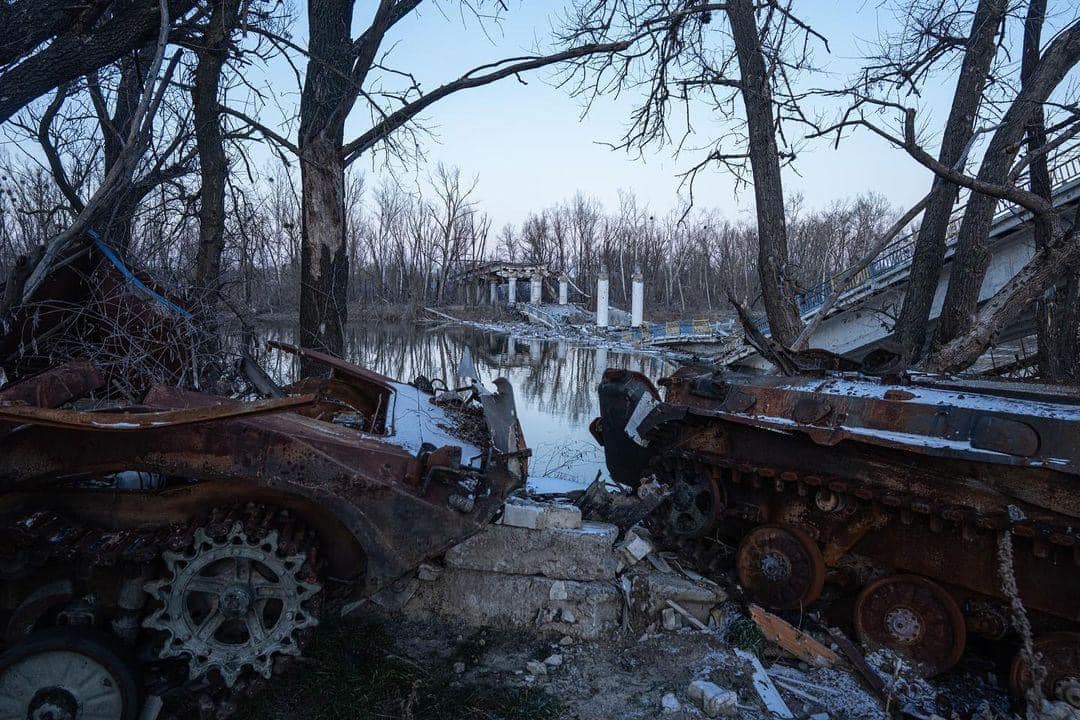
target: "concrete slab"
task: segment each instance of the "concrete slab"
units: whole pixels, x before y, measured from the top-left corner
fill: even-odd
[[[445,560],[447,567],[522,575],[541,575],[549,578],[571,580],[611,580],[615,578],[618,561],[612,547],[619,532],[617,526],[600,523],[586,522],[579,528],[548,528],[536,530],[506,525],[493,525],[448,551]]]
[[[558,580],[537,576],[507,574],[452,568],[447,568],[436,582],[423,583],[404,608],[405,615],[417,618],[438,617],[476,627],[494,627],[504,629],[528,627],[551,630],[580,639],[594,639],[617,631],[620,626],[622,607],[621,593],[612,582]],[[566,597],[561,600],[551,600],[552,586],[561,582],[561,590],[554,595]]]

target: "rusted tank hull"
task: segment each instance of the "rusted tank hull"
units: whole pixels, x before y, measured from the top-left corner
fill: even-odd
[[[1078,429],[1076,406],[1056,398],[1041,400],[1039,408],[1018,399],[987,398],[977,393],[951,395],[934,388],[891,386],[848,378],[832,387],[825,379],[750,378],[680,372],[667,379],[664,397],[641,374],[608,370],[600,387],[601,417],[593,426],[615,480],[634,486],[651,475],[673,487],[672,500],[660,516],[669,535],[687,538],[715,535],[737,545],[736,568],[743,584],[772,598],[776,607],[793,608],[816,601],[823,579],[858,589],[886,571],[930,580],[925,606],[963,613],[961,630],[1001,639],[1012,631],[1002,577],[1001,543],[1007,535],[1020,598],[1042,628],[1075,628],[1080,618],[1080,483],[1076,470]],[[949,652],[935,658],[939,665],[949,665]],[[904,591],[919,590],[917,581],[909,580]],[[862,604],[872,616],[873,596]],[[901,627],[904,614],[890,616]]]
[[[140,405],[94,412],[55,408],[99,387],[103,379],[91,365],[70,364],[0,389],[0,633],[10,652],[0,654],[0,678],[19,669],[9,664],[59,625],[79,625],[71,641],[107,657],[108,647],[93,644],[102,633],[149,653],[185,660],[192,683],[208,684],[215,698],[228,706],[228,692],[243,674],[267,676],[291,655],[298,655],[318,618],[381,589],[488,524],[508,494],[524,482],[527,454],[508,385],[485,399],[505,412],[485,416],[492,442],[475,446],[446,432],[446,414],[422,392],[336,359],[319,355],[332,369],[332,377],[305,381],[270,399],[244,402],[173,388],[153,387]]]

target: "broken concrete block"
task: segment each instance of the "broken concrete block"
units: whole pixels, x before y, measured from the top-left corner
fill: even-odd
[[[569,596],[566,590],[565,584],[561,579],[551,584],[549,591],[549,599],[553,601],[560,601],[567,600]]]
[[[628,583],[629,587],[628,595],[631,614],[631,622],[634,628],[646,627],[657,619],[665,609],[671,609],[667,604],[668,599],[675,602],[697,620],[704,622],[708,620],[710,612],[714,606],[726,600],[726,596],[718,587],[698,585],[679,575],[653,572],[623,575],[622,580]]]
[[[549,528],[575,529],[582,527],[582,519],[581,510],[574,505],[567,503],[553,503],[548,506],[544,522],[544,527]]]
[[[681,624],[681,617],[673,608],[664,608],[661,613],[662,621],[662,626],[665,630],[672,631],[679,628]]]
[[[617,549],[621,556],[625,567],[632,566],[653,551],[653,544],[646,531],[638,527],[633,527],[627,531],[626,537],[618,544]]]
[[[723,689],[714,683],[704,680],[696,680],[690,683],[688,690],[689,697],[700,705],[704,713],[710,717],[733,717],[737,712],[737,693]]]
[[[674,713],[680,711],[681,705],[674,693],[667,693],[662,697],[661,702],[662,709],[666,713]]]
[[[526,575],[543,575],[550,578],[573,580],[599,580],[615,578],[618,561],[612,549],[619,530],[615,525],[587,522],[576,528],[546,528],[537,530],[507,525],[492,525],[448,551],[445,560],[447,567]]]
[[[544,660],[544,664],[550,667],[557,667],[562,665],[563,661],[563,656],[560,654],[552,654]]]
[[[577,638],[592,639],[611,633],[621,627],[622,599],[619,589],[612,582],[596,581],[558,581],[543,577],[494,573],[447,568],[436,583],[419,583],[419,590],[403,610],[407,616],[421,620],[436,616],[472,627],[495,627],[505,629],[536,626],[539,618],[540,627]],[[557,601],[550,600],[552,586],[557,582],[562,582],[562,590],[555,595],[566,594],[566,599]],[[566,622],[568,616],[574,618],[575,622]]]
[[[530,529],[539,529],[543,527],[544,505],[539,503],[519,498],[510,498],[505,503],[501,522],[505,525]]]
[[[420,565],[417,571],[417,578],[424,582],[432,582],[436,581],[442,572],[442,568],[425,563]]]
[[[547,674],[547,667],[544,663],[534,660],[526,662],[526,670],[531,674],[535,676],[542,676]]]
[[[527,499],[514,497],[507,500],[505,504],[502,519],[502,524],[536,530],[547,528],[578,528],[582,525],[581,510],[575,506],[567,503],[542,503]]]

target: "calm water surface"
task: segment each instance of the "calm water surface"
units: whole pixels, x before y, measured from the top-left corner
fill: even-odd
[[[587,426],[598,413],[596,389],[605,368],[615,367],[639,371],[655,380],[673,371],[677,365],[658,356],[576,345],[566,340],[522,339],[500,333],[459,326],[420,327],[409,325],[352,325],[346,339],[346,359],[407,383],[422,374],[430,378],[440,378],[451,387],[453,372],[466,347],[470,350],[481,378],[490,388],[492,379],[503,375],[513,383],[520,422],[533,455],[529,474],[558,477],[583,483],[591,482],[599,472],[607,476],[602,450],[588,432]],[[279,382],[294,378],[298,367],[292,356],[272,350],[264,365]],[[292,327],[268,327],[263,337],[292,342],[296,334]]]

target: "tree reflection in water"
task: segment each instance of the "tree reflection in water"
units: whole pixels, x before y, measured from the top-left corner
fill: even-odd
[[[452,325],[432,327],[385,324],[374,325],[352,324],[346,330],[346,359],[407,383],[420,375],[440,379],[452,386],[451,374],[465,349],[469,347],[482,380],[488,384],[497,376],[506,376],[514,386],[519,417],[527,440],[534,453],[529,474],[563,477],[588,484],[600,470],[606,476],[602,450],[593,440],[586,427],[598,413],[596,389],[604,370],[610,366],[638,371],[654,380],[674,370],[674,365],[658,356],[576,345],[564,340],[519,339],[505,334]],[[294,379],[298,368],[295,357],[271,350],[262,362],[270,374],[281,383]],[[295,342],[295,328],[283,326],[264,327],[263,338]]]

